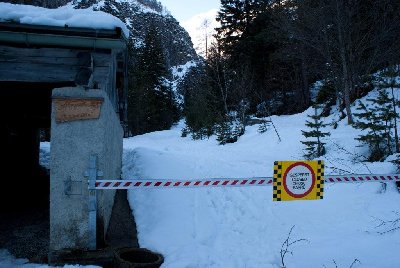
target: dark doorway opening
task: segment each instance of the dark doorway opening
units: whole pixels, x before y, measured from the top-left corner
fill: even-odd
[[[49,133],[51,122],[51,101],[52,89],[72,85],[68,83],[42,83],[0,82],[0,140],[4,145],[0,147],[3,155],[1,163],[0,212],[0,248],[8,249],[14,256],[21,258],[27,258],[34,262],[46,262],[49,242],[49,205],[50,181],[48,169],[40,165],[39,158],[39,153],[41,133]]]

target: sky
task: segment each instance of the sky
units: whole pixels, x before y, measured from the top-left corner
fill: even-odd
[[[185,1],[179,0],[161,0],[160,2],[164,5],[179,22],[183,22],[193,17],[198,14],[207,12],[212,9],[219,9],[220,4],[220,0],[183,0]]]

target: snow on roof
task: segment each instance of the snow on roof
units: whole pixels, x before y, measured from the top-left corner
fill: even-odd
[[[13,22],[32,25],[41,25],[84,28],[103,29],[115,29],[116,27],[120,27],[127,38],[129,35],[129,31],[124,23],[119,19],[107,13],[100,11],[94,11],[91,9],[75,9],[70,5],[65,6],[55,9],[49,9],[27,5],[21,5],[5,3],[0,3],[0,22]]]

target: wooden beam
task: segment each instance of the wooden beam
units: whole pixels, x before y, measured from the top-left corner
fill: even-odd
[[[109,73],[104,72],[105,69],[109,69],[111,62],[111,55],[106,53],[98,53],[87,50],[80,50],[53,48],[23,48],[4,46],[0,46],[0,81],[38,82],[62,82],[75,81],[76,77],[81,77],[82,68],[101,71],[93,82],[101,83],[101,80],[106,80]],[[78,85],[82,85],[82,81],[79,81]]]
[[[126,49],[126,43],[123,39],[100,38],[93,37],[75,36],[48,34],[36,33],[20,32],[4,31],[0,31],[0,43],[19,44],[33,46],[49,46],[66,47],[87,48],[91,49],[95,48],[100,49],[115,49],[122,50]]]
[[[0,81],[7,81],[30,82],[40,82],[49,83],[74,81],[77,72],[79,68],[78,66],[59,65],[55,65],[32,63],[6,63],[2,62],[0,65]]]
[[[35,63],[42,64],[65,65],[78,65],[78,60],[76,55],[80,52],[67,49],[38,48],[18,48],[12,47],[0,46],[0,63]]]

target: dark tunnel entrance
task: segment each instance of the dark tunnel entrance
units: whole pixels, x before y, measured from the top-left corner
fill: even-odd
[[[39,157],[40,141],[49,140],[51,120],[51,101],[52,89],[72,85],[68,83],[32,83],[10,82],[0,82],[0,140],[3,144],[2,148],[0,200],[0,247],[9,250],[14,256],[28,259],[35,262],[46,262],[49,242],[49,205],[50,181],[48,169],[40,165]]]

